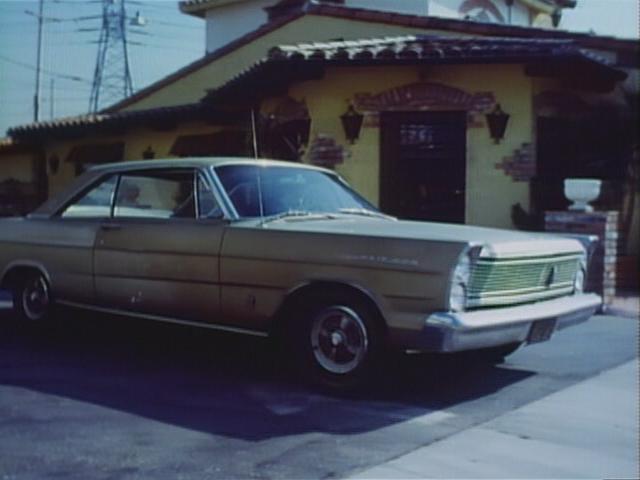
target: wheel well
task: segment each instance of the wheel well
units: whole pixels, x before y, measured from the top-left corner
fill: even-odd
[[[321,281],[305,284],[289,293],[275,314],[270,334],[276,337],[280,336],[283,332],[286,322],[290,316],[300,305],[304,305],[304,301],[314,296],[336,294],[346,294],[361,302],[370,309],[378,323],[384,335],[386,335],[387,327],[381,311],[377,304],[369,294],[359,288],[352,285],[337,282]]]
[[[41,274],[46,278],[47,277],[41,269],[35,266],[26,266],[15,266],[11,268],[6,272],[1,281],[0,286],[5,289],[13,290],[23,280],[30,274],[36,273]]]

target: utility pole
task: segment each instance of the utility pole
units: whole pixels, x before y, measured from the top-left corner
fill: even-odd
[[[35,122],[39,121],[40,91],[42,58],[43,24],[43,6],[44,0],[39,0],[39,12],[37,16],[38,24],[37,51],[36,83],[34,98],[34,120]]]
[[[126,0],[102,0],[102,25],[98,45],[98,50],[89,107],[89,112],[96,113],[102,105],[115,102],[133,94],[133,88],[129,64],[127,38],[127,21],[125,4]]]
[[[50,108],[50,119],[53,120],[54,118],[55,110],[54,103],[55,85],[55,81],[52,77],[50,80],[50,102],[49,100]]]

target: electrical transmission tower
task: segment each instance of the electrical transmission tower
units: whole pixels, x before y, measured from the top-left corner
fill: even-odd
[[[129,64],[127,38],[127,21],[125,5],[125,0],[102,0],[102,25],[98,45],[98,51],[90,100],[89,112],[96,113],[101,105],[112,104],[132,94],[133,88]]]

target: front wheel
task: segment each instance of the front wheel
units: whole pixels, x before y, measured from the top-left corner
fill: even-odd
[[[47,281],[41,273],[33,273],[27,275],[19,281],[14,289],[13,301],[14,305],[14,311],[19,321],[33,323],[45,321],[49,317],[52,303],[49,286]]]
[[[292,318],[292,334],[293,349],[298,355],[303,374],[314,383],[337,390],[347,390],[359,387],[366,383],[374,369],[380,354],[382,341],[380,323],[373,309],[363,302],[340,295],[328,295],[314,298],[307,306],[298,310]]]

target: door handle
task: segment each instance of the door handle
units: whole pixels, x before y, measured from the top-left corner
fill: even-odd
[[[106,231],[110,231],[119,230],[122,228],[120,224],[108,223],[104,223],[100,225],[100,229]]]

